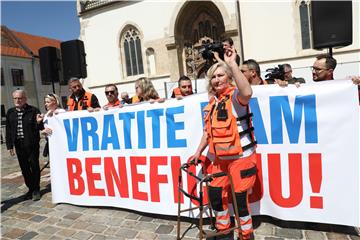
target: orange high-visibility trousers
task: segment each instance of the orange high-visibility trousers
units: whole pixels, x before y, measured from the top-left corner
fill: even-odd
[[[254,185],[256,177],[256,154],[255,152],[248,157],[246,157],[234,160],[215,160],[212,167],[212,174],[220,172],[226,172],[230,174],[233,180],[234,188],[240,220],[241,232],[244,239],[251,239],[253,230],[248,198],[248,192]],[[209,191],[209,198],[216,217],[216,228],[221,231],[230,228],[230,216],[228,208],[229,198],[231,198],[231,189],[229,177],[225,176],[223,177],[219,177],[210,182]]]

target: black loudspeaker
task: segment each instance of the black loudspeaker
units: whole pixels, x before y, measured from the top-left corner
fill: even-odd
[[[62,41],[61,46],[62,64],[63,68],[64,81],[68,81],[71,77],[83,78],[87,78],[86,62],[84,46],[83,42],[80,40],[73,40],[69,41],[63,42]]]
[[[311,17],[313,48],[316,49],[345,46],[352,44],[352,1],[311,1]]]
[[[46,84],[54,82],[59,82],[60,66],[60,50],[57,48],[51,46],[47,46],[39,49],[40,67],[42,83]]]

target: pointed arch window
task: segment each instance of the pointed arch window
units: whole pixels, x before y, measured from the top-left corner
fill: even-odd
[[[148,48],[146,51],[147,63],[148,71],[149,75],[153,75],[156,74],[156,67],[155,56],[155,52],[153,48]]]
[[[127,76],[132,76],[142,74],[144,73],[143,61],[142,57],[141,42],[140,35],[138,30],[132,27],[130,27],[125,33],[123,37],[124,38],[123,42],[124,46],[125,59],[126,67],[126,72]]]

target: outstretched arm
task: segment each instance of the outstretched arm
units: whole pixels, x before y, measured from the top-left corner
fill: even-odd
[[[239,91],[238,92],[238,98],[240,103],[244,105],[247,105],[252,95],[252,89],[250,84],[244,74],[241,72],[239,67],[236,62],[236,57],[237,55],[234,46],[230,48],[226,49],[226,51],[224,55],[224,59],[227,64],[231,68],[235,82],[236,85]]]

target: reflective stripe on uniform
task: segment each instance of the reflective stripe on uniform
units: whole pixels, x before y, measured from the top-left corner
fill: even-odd
[[[251,216],[249,215],[241,217],[240,216],[240,220],[246,222],[250,220],[251,218]]]
[[[224,225],[228,225],[230,223],[230,219],[229,218],[224,220],[222,219],[216,219],[216,223],[219,224]]]
[[[225,151],[230,150],[236,147],[237,146],[223,147],[219,146],[215,146],[215,150],[221,150]]]
[[[224,156],[218,157],[218,159],[223,160],[231,160],[238,159],[242,157],[242,155],[235,155],[233,156]]]
[[[221,211],[214,211],[216,216],[224,216],[228,215],[228,208],[227,210]]]
[[[252,224],[244,224],[246,225],[241,225],[241,230],[245,231],[248,230],[252,229]]]

